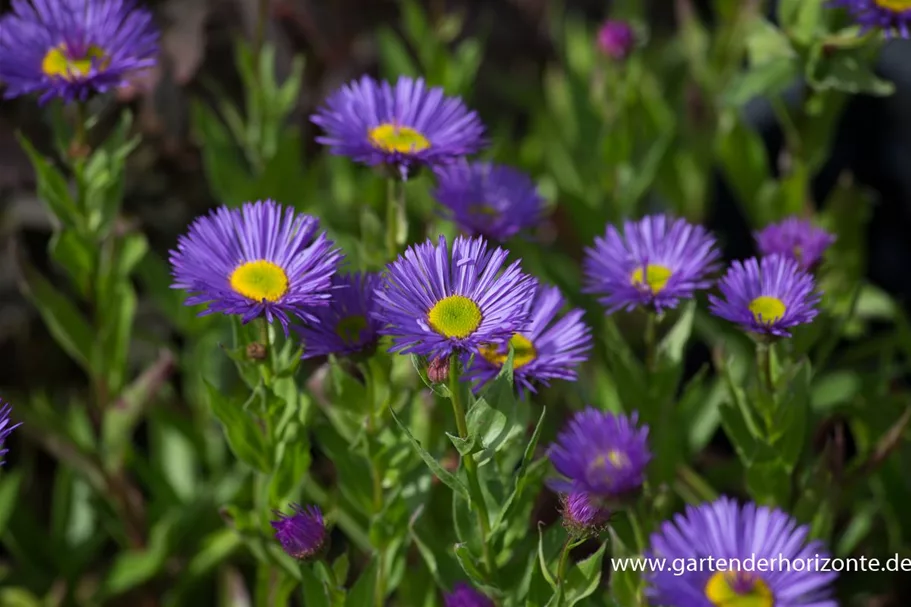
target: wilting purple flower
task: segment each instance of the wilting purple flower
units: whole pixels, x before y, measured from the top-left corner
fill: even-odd
[[[794,217],[790,217],[780,222],[769,225],[754,234],[758,249],[763,256],[778,254],[796,260],[803,270],[810,270],[820,261],[825,251],[835,240],[835,236],[807,220]]]
[[[608,225],[605,237],[596,239],[594,247],[587,249],[584,264],[587,292],[603,295],[600,300],[610,314],[621,309],[631,310],[638,306],[651,306],[657,311],[676,307],[680,299],[691,298],[696,290],[708,288],[713,283],[707,277],[717,269],[719,254],[713,237],[702,227],[690,224],[682,219],[672,219],[664,215],[654,215],[635,221],[624,222],[622,235],[613,225]]]
[[[452,592],[445,595],[445,607],[495,607],[493,601],[489,598],[469,585],[463,582],[457,582],[454,586]]]
[[[331,355],[350,355],[372,347],[376,344],[380,323],[371,315],[375,305],[374,291],[380,282],[380,275],[369,273],[357,273],[353,274],[336,274],[332,280],[331,299],[329,305],[314,309],[312,313],[318,321],[293,327],[303,340],[305,349],[302,358]]]
[[[887,37],[899,36],[908,39],[911,21],[911,1],[907,0],[831,0],[831,5],[835,7],[844,7],[849,11],[864,33],[874,29],[881,29]]]
[[[599,499],[585,493],[580,492],[564,495],[561,499],[564,526],[573,534],[579,536],[600,533],[610,518],[611,514],[610,510],[601,503]]]
[[[241,209],[219,207],[208,215],[197,218],[191,225],[187,234],[179,237],[177,249],[170,252],[174,287],[188,291],[187,305],[210,304],[200,315],[216,312],[241,315],[244,323],[263,315],[270,322],[276,317],[288,334],[289,314],[314,324],[320,322],[312,308],[328,305],[331,297],[331,279],[342,256],[323,231],[317,234],[319,224],[317,219],[308,215],[299,214],[272,201],[245,203]]]
[[[663,523],[651,537],[647,558],[661,559],[668,563],[718,563],[718,559],[724,559],[724,565],[654,569],[646,574],[650,604],[680,607],[711,607],[717,605],[747,605],[761,607],[837,607],[838,602],[831,598],[836,572],[820,570],[830,561],[822,542],[808,540],[809,529],[781,510],[749,503],[741,506],[731,499],[724,497],[698,506],[687,506],[686,511]],[[760,559],[773,566],[758,567]]]
[[[462,230],[470,235],[479,235],[497,241],[505,241],[525,229],[536,226],[542,219],[544,201],[530,177],[512,167],[483,162],[470,163],[464,160],[435,170],[438,184],[433,196],[446,208],[446,213]]]
[[[401,76],[393,87],[389,82],[378,82],[367,75],[353,81],[333,93],[311,119],[325,131],[325,135],[317,138],[318,142],[328,145],[333,154],[343,155],[368,165],[388,165],[397,167],[404,178],[412,167],[444,164],[478,151],[485,145],[483,125],[475,112],[468,110],[459,98],[446,97],[442,88],[427,87],[422,80]]]
[[[0,399],[0,465],[3,465],[2,457],[9,451],[3,447],[6,439],[14,429],[21,425],[21,423],[11,425],[11,414],[12,410],[10,404],[6,403]]]
[[[441,236],[436,246],[430,241],[408,248],[404,254],[388,266],[383,287],[376,289],[377,305],[376,317],[382,324],[381,333],[392,335],[394,344],[390,351],[438,357],[447,356],[454,352],[475,352],[482,344],[501,343],[526,327],[528,319],[526,304],[536,286],[533,279],[522,272],[517,261],[502,270],[509,252],[499,248],[491,251],[483,238],[455,238],[450,254],[445,238]]]
[[[12,0],[12,11],[0,19],[0,81],[6,85],[5,97],[10,98],[38,92],[40,104],[57,96],[69,102],[74,99],[84,100],[92,93],[100,93],[125,85],[128,74],[154,65],[159,34],[148,11],[139,7],[131,0]]]
[[[601,26],[598,31],[597,38],[598,47],[604,54],[616,60],[620,60],[624,59],[631,53],[635,46],[636,42],[634,30],[628,22],[620,20],[607,20]]]
[[[557,318],[566,301],[557,287],[538,285],[533,296],[525,304],[530,319],[527,328],[512,335],[507,343],[481,345],[465,379],[477,379],[482,384],[496,377],[507,360],[510,344],[514,350],[513,367],[515,381],[520,390],[535,391],[535,383],[546,385],[553,379],[575,380],[577,366],[586,360],[592,345],[591,329],[583,322],[583,311],[576,308]]]
[[[652,457],[647,442],[648,426],[637,427],[638,417],[635,412],[629,417],[589,408],[575,414],[566,427],[558,434],[556,442],[549,447],[548,455],[556,470],[563,478],[551,480],[548,485],[554,490],[565,494],[586,493],[595,498],[612,499],[639,488],[644,481],[645,468]]]
[[[818,313],[815,307],[821,298],[814,290],[815,284],[811,275],[800,269],[796,261],[775,254],[759,260],[752,258],[744,262],[735,261],[718,285],[723,298],[710,295],[710,311],[717,316],[741,325],[746,330],[753,333],[789,337],[789,328],[811,322]]]
[[[325,545],[328,535],[321,511],[317,506],[309,506],[305,508],[297,504],[290,504],[293,511],[292,515],[286,515],[278,511],[273,512],[280,518],[270,523],[275,530],[275,535],[285,552],[296,559],[303,560],[311,558],[320,552]]]

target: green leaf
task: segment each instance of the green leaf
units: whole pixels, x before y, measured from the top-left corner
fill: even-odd
[[[540,524],[538,528],[539,538],[537,553],[540,571],[547,582],[555,591],[557,588],[557,584],[555,579],[549,568],[549,560],[545,553],[544,533],[543,533]]]
[[[95,333],[83,316],[67,297],[54,288],[47,280],[22,257],[18,257],[20,286],[23,292],[36,307],[50,332],[60,346],[89,373],[94,373],[95,366],[94,355]]]
[[[512,520],[522,503],[522,498],[525,493],[528,484],[526,480],[533,461],[546,415],[547,407],[542,407],[541,414],[526,448],[522,460],[518,469],[515,473],[515,477],[513,489],[501,507],[492,528],[492,534],[495,536],[506,530],[507,525],[503,524]]]
[[[584,599],[594,594],[600,585],[603,560],[607,543],[602,543],[599,549],[593,554],[577,564],[569,571],[563,584],[568,607],[575,605]]]
[[[778,18],[783,29],[800,44],[807,45],[813,41],[821,27],[823,19],[824,0],[781,0],[778,4]]]
[[[94,257],[93,252],[97,245],[79,235],[77,231],[70,229],[65,229],[54,234],[49,244],[49,252],[54,261],[64,269],[81,295],[86,297],[91,289],[92,271],[94,264]]]
[[[754,66],[734,77],[722,95],[722,103],[731,107],[739,107],[758,97],[775,97],[784,92],[800,76],[800,65],[795,58],[776,58],[762,64]]]
[[[767,221],[763,206],[770,195],[767,191],[775,187],[770,185],[771,179],[770,165],[765,146],[759,134],[746,125],[736,112],[728,111],[721,114],[715,148],[715,154],[719,161],[729,184],[733,189],[746,213],[751,225],[764,225]]]
[[[306,432],[297,421],[291,421],[283,439],[276,446],[274,462],[274,472],[269,485],[269,493],[272,503],[282,503],[288,500],[305,479],[311,463],[310,442],[309,437]]]
[[[323,583],[313,571],[312,566],[308,564],[305,564],[300,567],[303,598],[303,604],[307,607],[331,607],[330,601]]]
[[[348,607],[360,607],[368,605],[373,605],[373,594],[378,573],[378,565],[376,559],[371,559],[370,563],[361,574],[348,593],[345,604]],[[311,607],[308,602],[306,607]]]
[[[443,468],[439,462],[428,452],[422,447],[420,442],[414,438],[409,430],[396,415],[394,411],[390,408],[390,413],[396,423],[405,434],[414,449],[437,478],[465,499],[469,500],[469,494],[466,486],[455,476]]]
[[[232,451],[239,459],[255,469],[267,474],[270,469],[265,440],[260,430],[257,426],[257,420],[243,409],[242,404],[221,394],[213,385],[206,380],[205,382],[212,411],[222,424],[227,440]]]
[[[873,71],[874,59],[868,49],[863,47],[855,49],[840,49],[833,52],[827,52],[823,43],[819,43],[814,48],[806,68],[806,76],[810,84],[819,91],[836,90],[854,95],[865,94],[877,96],[887,96],[894,93],[895,87],[893,83],[880,79]]]
[[[690,301],[681,308],[681,313],[674,325],[665,335],[658,347],[658,352],[673,364],[678,365],[682,362],[686,346],[692,333],[696,308],[696,301]]]
[[[12,472],[4,471],[0,478],[0,536],[5,531],[16,505],[17,505],[23,474],[21,470],[16,470]]]
[[[481,560],[477,555],[472,553],[466,545],[461,543],[455,545],[454,552],[458,562],[475,587],[487,593],[491,588],[487,581],[485,576],[477,565]]]
[[[80,225],[81,215],[74,199],[70,193],[68,183],[64,175],[42,156],[23,135],[17,132],[17,139],[29,157],[36,173],[38,196],[46,204],[53,215],[65,226],[73,228]]]
[[[751,21],[746,43],[750,65],[759,65],[779,59],[790,58],[796,58],[796,54],[787,37],[773,24],[766,19],[758,18]]]
[[[168,534],[174,524],[174,519],[165,519],[152,528],[147,548],[140,551],[129,551],[120,554],[115,560],[103,582],[102,591],[105,595],[112,596],[121,594],[151,579],[161,571],[165,564],[169,555],[168,548]]]

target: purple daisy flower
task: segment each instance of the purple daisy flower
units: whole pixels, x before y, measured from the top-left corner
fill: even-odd
[[[814,267],[821,259],[826,249],[836,240],[834,235],[804,219],[790,217],[780,222],[769,225],[754,234],[758,249],[763,256],[778,254],[796,260],[801,268],[808,271]]]
[[[599,502],[599,500],[586,493],[579,492],[562,496],[561,500],[562,504],[563,523],[567,530],[574,535],[580,536],[593,535],[601,532],[610,518],[611,512]]]
[[[75,99],[84,100],[92,93],[100,93],[125,85],[128,74],[154,65],[158,47],[159,32],[155,27],[150,13],[130,0],[12,0],[12,11],[0,20],[0,79],[7,87],[4,97],[9,98],[38,92],[42,104],[55,97],[70,101]]]
[[[882,30],[887,38],[897,35],[903,38],[909,38],[909,24],[911,24],[911,0],[831,0],[831,6],[846,8],[861,27],[863,33],[877,28]]]
[[[12,410],[10,404],[6,403],[0,399],[0,465],[3,464],[2,458],[9,450],[2,447],[6,439],[14,429],[21,425],[21,423],[11,425],[11,414]]]
[[[760,607],[837,607],[838,603],[831,598],[831,587],[838,573],[820,571],[820,564],[829,560],[822,542],[808,541],[809,527],[799,524],[784,511],[750,503],[741,506],[731,499],[723,497],[711,503],[687,507],[685,512],[662,524],[658,531],[652,534],[647,558],[663,559],[668,563],[718,563],[699,568],[670,568],[645,574],[649,586],[646,591],[652,603],[677,607],[711,607],[717,605],[753,605]],[[757,563],[764,558],[765,567]]]
[[[468,110],[460,99],[445,96],[442,88],[426,86],[423,79],[400,77],[394,86],[387,82],[379,82],[368,76],[363,76],[360,80],[349,83],[331,95],[311,120],[324,129],[326,135],[317,138],[318,142],[329,146],[333,154],[343,155],[368,165],[390,165],[398,168],[404,179],[412,167],[443,164],[478,151],[485,145],[483,125],[475,112]]]
[[[634,31],[630,24],[625,21],[619,20],[606,20],[598,30],[597,39],[598,48],[606,55],[616,60],[623,60],[630,54],[635,46],[636,40]]]
[[[490,250],[483,238],[455,238],[450,255],[445,238],[440,236],[437,246],[430,241],[412,247],[388,266],[383,286],[376,291],[377,305],[376,317],[384,326],[380,332],[392,336],[394,341],[391,351],[438,357],[447,356],[454,352],[473,352],[483,345],[501,343],[517,332],[525,329],[528,321],[527,300],[532,296],[535,286],[534,280],[522,272],[517,261],[501,272],[509,252],[503,249]]]
[[[337,274],[332,279],[331,301],[328,306],[312,310],[319,322],[293,327],[304,341],[305,349],[302,357],[306,359],[333,354],[340,355],[350,355],[367,349],[376,344],[380,324],[371,314],[374,307],[374,292],[380,281],[379,275],[371,273],[357,273],[345,275]]]
[[[589,408],[575,414],[565,429],[558,434],[556,442],[549,447],[548,455],[556,470],[564,478],[550,480],[549,487],[561,493],[586,493],[594,498],[608,500],[638,489],[644,481],[645,469],[652,456],[647,444],[648,426],[637,427],[638,417],[635,412],[629,417]]]
[[[537,225],[542,219],[544,201],[537,191],[535,183],[525,174],[511,167],[484,162],[473,162],[462,161],[449,166],[436,168],[437,184],[434,197],[445,207],[447,216],[469,235],[480,235],[492,240],[505,241],[522,230]]]
[[[676,307],[680,299],[692,298],[695,290],[709,288],[713,282],[706,277],[716,269],[720,254],[715,245],[715,240],[703,227],[690,224],[682,219],[673,219],[664,215],[652,215],[635,222],[631,221],[624,222],[622,235],[612,224],[608,226],[604,238],[596,238],[594,247],[587,249],[584,264],[586,279],[586,292],[603,295],[599,301],[606,307],[609,314],[622,309],[631,310],[638,306],[649,306],[660,312],[665,309]]]
[[[821,298],[814,290],[815,284],[811,275],[801,269],[796,261],[779,255],[773,255],[761,259],[751,258],[744,262],[735,261],[718,284],[724,299],[709,295],[710,311],[717,316],[741,325],[748,331],[752,333],[789,337],[788,329],[794,326],[811,322],[818,313],[815,307]]]
[[[499,344],[485,344],[480,347],[466,376],[470,380],[478,379],[480,385],[496,377],[508,357],[509,345],[514,349],[513,367],[515,381],[520,390],[535,392],[535,381],[547,386],[552,379],[576,380],[575,367],[586,360],[592,345],[591,329],[582,321],[583,310],[573,309],[558,319],[558,315],[566,301],[557,287],[538,285],[533,296],[527,300],[526,307],[529,317],[529,324],[525,329],[512,335],[508,342]]]
[[[275,530],[275,535],[285,552],[296,559],[303,560],[311,558],[317,554],[325,545],[328,535],[321,511],[317,506],[308,506],[304,508],[297,504],[290,504],[294,512],[290,516],[277,511],[273,511],[280,519],[269,522]]]
[[[216,312],[241,315],[244,323],[264,315],[268,322],[277,318],[288,334],[289,314],[315,324],[320,321],[311,308],[328,305],[331,297],[331,279],[342,256],[323,231],[318,234],[319,220],[268,200],[244,204],[239,210],[220,206],[208,215],[197,218],[191,225],[187,234],[179,237],[176,250],[170,251],[170,261],[175,282],[172,287],[189,291],[187,305],[210,304],[200,315]]]
[[[480,592],[464,582],[457,582],[454,586],[452,592],[445,595],[445,607],[495,607],[492,600]]]

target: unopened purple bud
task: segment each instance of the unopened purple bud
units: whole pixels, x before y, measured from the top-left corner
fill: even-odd
[[[598,32],[597,39],[597,43],[600,50],[606,55],[616,60],[622,60],[629,56],[636,44],[635,33],[630,24],[625,21],[617,20],[608,20],[603,23]]]
[[[317,506],[309,506],[304,508],[296,504],[292,504],[293,513],[291,516],[275,511],[280,520],[270,521],[276,533],[276,538],[281,544],[286,553],[296,559],[303,560],[310,559],[320,552],[325,545],[328,535],[321,511]]]

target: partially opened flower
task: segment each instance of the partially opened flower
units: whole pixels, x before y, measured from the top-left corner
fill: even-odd
[[[296,559],[303,560],[310,559],[319,553],[325,545],[328,537],[328,532],[320,509],[316,506],[309,506],[305,508],[297,504],[291,504],[293,512],[290,516],[277,511],[273,512],[280,518],[270,523],[274,529],[276,538],[280,543],[285,552]]]
[[[341,355],[350,355],[370,348],[376,344],[380,324],[372,315],[375,303],[374,292],[380,281],[379,275],[371,273],[356,273],[352,274],[337,274],[333,277],[331,294],[332,298],[328,306],[313,309],[313,314],[318,321],[293,327],[304,342],[303,359],[332,354]]]
[[[541,221],[544,202],[531,178],[525,174],[511,167],[484,162],[473,162],[462,161],[436,169],[437,185],[434,196],[446,210],[446,215],[456,223],[460,229],[470,235],[478,235],[499,241],[505,241],[525,229],[536,226]]]
[[[8,449],[3,448],[5,441],[12,431],[22,424],[11,424],[11,414],[12,410],[11,405],[0,400],[0,466],[3,463],[2,458],[8,451]]]
[[[563,523],[567,530],[574,535],[579,536],[591,535],[599,533],[603,530],[610,518],[612,512],[602,504],[599,499],[587,493],[580,492],[563,495],[561,499],[562,507]]]
[[[723,497],[715,501],[697,506],[687,506],[686,511],[663,523],[651,537],[647,558],[684,563],[709,563],[724,559],[724,565],[712,570],[711,566],[657,569],[646,573],[647,591],[651,604],[678,607],[746,606],[755,607],[837,607],[838,602],[832,599],[832,585],[838,574],[821,570],[819,563],[829,563],[829,558],[821,542],[809,540],[809,529],[781,510],[749,503],[741,506],[732,499]],[[769,567],[756,566],[761,558]]]
[[[754,234],[759,251],[764,256],[778,254],[796,260],[803,270],[810,270],[820,261],[825,251],[835,240],[835,236],[823,229],[816,226],[808,220],[795,217],[790,217],[780,222],[769,225]]]
[[[451,255],[445,239],[441,236],[436,246],[430,241],[411,247],[388,267],[382,286],[376,290],[377,304],[376,318],[384,325],[381,333],[391,335],[394,342],[391,352],[422,354],[431,358],[475,351],[483,344],[501,343],[525,328],[528,320],[527,301],[532,295],[535,287],[533,279],[522,272],[517,261],[504,268],[508,252],[500,248],[491,250],[483,239],[459,237],[452,243]]]
[[[481,384],[495,378],[508,358],[510,345],[514,352],[513,362],[514,380],[521,390],[535,391],[536,382],[547,386],[552,379],[575,380],[577,366],[586,360],[592,345],[591,329],[583,322],[583,310],[573,309],[560,317],[560,313],[566,302],[559,289],[551,286],[538,285],[533,296],[527,300],[526,306],[529,314],[529,323],[526,328],[512,335],[507,343],[481,345],[466,378],[479,380]]]
[[[735,261],[718,285],[723,298],[710,295],[710,311],[717,316],[741,325],[745,330],[757,334],[790,337],[789,328],[811,322],[818,313],[816,306],[820,300],[820,295],[814,291],[816,285],[811,275],[801,269],[796,261],[779,255],[773,255],[759,260],[752,258],[744,262]]]
[[[445,595],[445,607],[494,607],[493,601],[485,595],[464,582],[457,582],[454,586],[452,592]]]
[[[423,80],[401,76],[394,86],[387,82],[378,82],[367,75],[358,80],[349,83],[331,95],[311,119],[326,132],[317,141],[329,146],[332,153],[347,156],[366,165],[389,165],[397,168],[405,177],[411,168],[423,165],[440,165],[479,151],[485,145],[484,128],[476,113],[468,110],[460,99],[446,96],[441,88],[426,86]]]
[[[712,283],[708,276],[716,270],[720,254],[715,244],[715,239],[702,227],[663,215],[653,215],[634,222],[624,222],[622,233],[610,224],[604,237],[596,239],[594,247],[587,249],[584,264],[587,292],[603,295],[600,300],[610,314],[621,309],[631,310],[639,306],[647,306],[659,311],[676,307],[680,299],[691,298],[696,290],[708,288]]]
[[[888,38],[897,35],[904,38],[909,38],[909,31],[911,31],[911,0],[831,0],[831,5],[846,8],[852,15],[864,32],[874,29],[881,29]]]
[[[170,252],[170,261],[175,282],[172,287],[189,291],[188,305],[209,304],[201,314],[217,312],[240,315],[244,323],[263,315],[270,322],[276,318],[287,331],[291,315],[312,323],[320,322],[312,308],[328,305],[331,297],[331,282],[342,255],[323,232],[318,232],[319,224],[316,218],[295,212],[272,201],[259,201],[245,204],[239,209],[221,207],[193,222],[187,234],[179,237],[176,250]]]
[[[139,7],[131,0],[12,0],[12,11],[0,19],[0,81],[6,85],[5,97],[9,98],[39,92],[41,104],[55,97],[84,100],[92,93],[100,93],[125,85],[127,76],[134,71],[154,66],[159,34],[148,11]]]
[[[638,489],[644,482],[645,469],[652,456],[647,444],[648,426],[637,426],[638,416],[634,413],[629,417],[599,410],[589,407],[573,416],[566,428],[558,434],[556,442],[549,447],[548,455],[556,470],[563,477],[549,482],[551,489],[565,494],[584,493],[595,499],[609,500]]]

